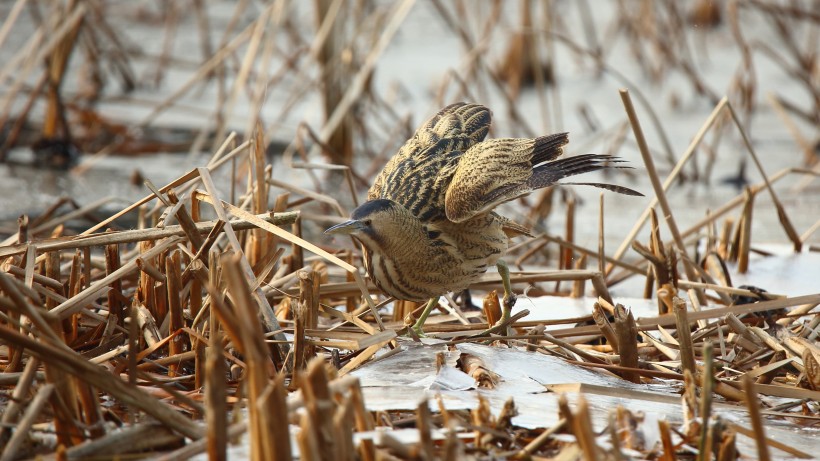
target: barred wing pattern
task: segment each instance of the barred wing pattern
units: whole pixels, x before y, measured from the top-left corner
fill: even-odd
[[[445,107],[421,126],[386,165],[375,181],[368,194],[368,199],[385,198],[399,203],[420,219],[426,221],[444,218],[444,196],[464,152],[484,139],[488,133],[491,121],[491,113],[486,107],[476,104],[457,103]]]
[[[555,184],[562,178],[608,168],[626,168],[619,165],[622,161],[612,156],[589,154],[559,159],[568,140],[568,133],[560,133],[531,139],[521,138],[503,138],[484,140],[491,122],[491,113],[486,107],[476,104],[457,103],[446,107],[426,122],[386,165],[369,191],[368,199],[385,198],[399,203],[424,223],[446,219],[457,224],[488,212],[500,204],[528,194],[535,190]],[[601,183],[565,183],[594,186],[628,195],[643,195],[626,187]]]

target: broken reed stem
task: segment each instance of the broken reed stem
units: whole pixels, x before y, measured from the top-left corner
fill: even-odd
[[[749,260],[751,245],[752,218],[753,214],[755,194],[747,187],[744,192],[745,200],[742,214],[738,228],[739,238],[736,240],[738,272],[744,275],[748,270]]]
[[[618,338],[614,329],[607,317],[607,315],[600,303],[596,302],[593,307],[592,317],[598,327],[606,339],[607,343],[611,345],[614,352],[619,354],[619,349]]]
[[[610,294],[605,280],[602,273],[595,271],[591,279],[592,284],[595,289],[598,296],[606,301],[611,304],[613,304],[613,300]]]
[[[26,0],[17,0],[12,8],[9,12],[7,17],[3,23],[3,25],[0,29],[0,46],[1,48],[5,40],[16,21],[20,13],[27,2]]]
[[[343,260],[311,243],[276,226],[261,220],[252,214],[227,202],[220,200],[212,195],[215,188],[211,187],[206,195],[200,191],[195,192],[196,198],[212,204],[216,210],[227,210],[232,214],[247,220],[275,235],[285,240],[293,243],[321,257],[351,273],[363,295],[368,307],[374,316],[380,331],[384,331],[384,325],[363,278],[356,268]],[[284,336],[275,338],[284,341]],[[278,322],[275,323],[278,331]]]
[[[595,439],[595,435],[592,426],[592,422],[588,403],[583,394],[578,394],[577,401],[577,409],[574,415],[572,423],[573,431],[584,455],[585,459],[590,460],[595,460],[599,459],[598,448]]]
[[[370,52],[340,99],[334,110],[327,118],[319,134],[319,138],[323,144],[326,144],[346,116],[348,112],[364,91],[379,57],[388,45],[414,4],[416,0],[404,0],[394,7],[391,13],[390,18]],[[319,156],[321,147],[316,143],[308,156],[315,158]]]
[[[605,252],[605,238],[604,215],[604,193],[601,191],[599,198],[598,235],[598,271],[601,273],[606,275],[605,268],[605,261],[606,257]],[[586,4],[586,0],[580,3]]]
[[[49,276],[45,276],[35,272],[32,272],[32,282],[39,284],[52,290],[58,293],[62,293],[63,288],[63,284],[57,279]],[[12,265],[7,268],[8,273],[24,278],[27,276],[26,270],[18,266]],[[76,285],[78,273],[74,273],[75,279],[73,285],[70,282],[70,286]]]
[[[11,300],[14,304],[15,309],[10,314],[11,319],[19,322],[21,314],[27,316],[37,328],[41,334],[50,340],[54,347],[60,347],[65,350],[69,350],[68,346],[63,342],[61,337],[52,328],[47,318],[47,313],[30,304],[27,297],[23,293],[18,281],[4,272],[0,271],[0,288]],[[5,372],[18,371],[22,362],[22,349],[19,349],[15,344],[9,343],[9,354],[12,358],[6,368]]]
[[[542,446],[547,443],[554,434],[564,429],[566,425],[566,419],[561,418],[555,425],[545,430],[530,442],[523,448],[515,454],[515,458],[526,459],[529,457]]]
[[[17,458],[18,449],[28,437],[29,431],[51,398],[55,390],[55,384],[44,384],[37,392],[35,396],[28,405],[22,417],[16,426],[14,432],[5,447],[0,457],[0,461],[12,461]]]
[[[13,82],[10,86],[11,90],[7,93],[2,105],[5,109],[3,119],[10,109],[11,102],[35,67],[34,63],[45,63],[49,67],[47,61],[50,55],[57,54],[58,47],[64,44],[67,37],[73,36],[86,14],[86,6],[83,2],[73,7],[71,13],[66,12],[60,18],[59,27],[47,31],[48,27],[44,22],[33,36],[29,44],[37,46],[35,51],[28,47],[20,50],[13,60],[15,64],[8,63],[0,73],[0,81],[5,82],[11,76],[7,75],[14,70],[14,77]],[[48,42],[42,45],[42,39],[45,32],[48,36]],[[25,59],[24,63],[16,62]],[[32,57],[31,53],[36,53]]]
[[[717,209],[712,211],[709,215],[691,226],[687,230],[682,233],[682,237],[687,238],[700,231],[701,228],[715,221],[744,202],[745,196],[741,193]],[[794,173],[809,174],[801,169],[788,168],[779,171],[770,176],[768,179],[771,184],[778,182],[789,175]],[[766,187],[766,183],[759,183],[749,187],[754,193],[758,193]],[[814,174],[814,176],[820,176],[820,174]]]
[[[315,355],[314,347],[309,344],[306,335],[306,330],[315,330],[317,326],[319,302],[318,294],[319,288],[315,271],[299,270],[297,274],[300,286],[299,300],[293,306],[294,334],[294,344],[292,352],[293,360],[293,377],[290,384],[291,389],[295,389],[300,380],[299,376],[308,361],[312,359]]]
[[[787,235],[793,243],[795,252],[800,252],[802,247],[802,243],[799,236],[790,221],[781,202],[777,196],[763,167],[745,130],[737,114],[731,103],[727,104],[732,119],[741,135],[742,139],[760,174],[763,178],[766,187],[777,210],[779,219]]]
[[[543,340],[549,342],[567,350],[575,354],[591,363],[598,364],[606,364],[605,360],[589,353],[567,342],[554,337],[548,333],[543,333]]]
[[[127,457],[126,453],[150,452],[159,449],[165,449],[169,446],[177,446],[185,442],[185,439],[167,428],[154,422],[134,424],[114,431],[104,437],[86,442],[57,452],[57,459],[79,460],[86,459],[121,459]],[[190,442],[194,445],[205,440]]]
[[[620,433],[625,433],[631,430],[631,428],[623,427],[623,422],[620,418],[620,415],[623,411],[623,407],[619,404],[616,409],[610,410],[608,416],[608,422],[607,429],[609,433],[609,437],[611,444],[611,448],[610,452],[614,459],[618,461],[625,461],[625,457],[621,445],[621,437]]]
[[[353,404],[356,429],[359,432],[365,432],[373,430],[374,424],[372,416],[366,409],[360,383],[358,378],[352,378],[353,380],[350,386],[350,394],[349,398]],[[377,459],[373,441],[372,439],[362,439],[358,448],[359,454],[364,461],[374,461]],[[331,385],[337,384],[345,378],[334,381]]]
[[[714,384],[713,359],[713,350],[711,342],[706,341],[704,345],[703,354],[703,371],[701,375],[702,380],[701,387],[700,411],[701,427],[698,455],[698,461],[708,461],[711,457],[713,442],[710,429],[710,421],[712,406],[712,399]]]
[[[94,387],[110,394],[116,399],[127,405],[132,405],[152,416],[172,430],[195,440],[202,437],[202,432],[199,426],[164,403],[156,400],[141,388],[129,386],[118,377],[113,376],[110,372],[88,361],[74,351],[68,351],[41,342],[6,328],[0,328],[0,337],[8,343],[22,346],[44,363],[48,364],[82,380]]]
[[[237,254],[225,254],[220,260],[228,290],[234,305],[234,312],[230,312],[226,309],[218,308],[217,312],[231,339],[244,356],[247,365],[244,371],[248,392],[249,425],[251,444],[251,459],[258,461],[273,459],[290,459],[283,457],[283,452],[290,456],[289,436],[286,441],[282,436],[268,437],[278,432],[275,424],[287,420],[287,415],[282,413],[285,403],[278,398],[286,392],[275,388],[283,384],[281,380],[270,381],[270,376],[274,373],[272,360],[266,344],[262,326],[257,319],[258,305],[244,276],[241,262],[243,255]]]
[[[211,199],[210,203],[220,220],[225,221],[224,233],[231,247],[241,256],[242,247],[233,228],[229,225],[228,211],[235,215],[246,218],[251,217],[254,221],[259,219],[254,215],[243,210],[241,216],[237,211],[242,209],[226,203],[219,198],[218,190],[207,168],[197,168],[201,181],[207,191],[207,197]],[[243,276],[243,283],[255,287],[252,296],[265,323],[267,331],[279,331],[281,328],[272,308],[260,288],[256,276],[246,257],[240,257],[236,260],[237,268]],[[287,346],[283,344],[277,344],[274,348],[277,352],[272,357],[275,363],[280,363],[282,358],[286,355]],[[203,194],[196,192],[192,194],[192,200],[202,198]],[[280,340],[285,339],[283,334],[279,333],[275,335],[275,339]],[[260,220],[265,225],[278,229],[277,227]],[[231,279],[238,280],[232,274]],[[239,288],[238,283],[235,288]]]
[[[543,234],[537,237],[544,240],[538,249],[548,242],[553,242],[562,246],[566,246],[573,249],[575,251],[596,258],[596,259],[603,258],[604,262],[616,266],[626,269],[636,274],[643,274],[644,272],[641,268],[636,265],[631,264],[615,258],[603,255],[594,251],[572,243],[568,242],[563,239],[547,234]]]
[[[328,386],[328,379],[326,374],[324,361],[319,358],[315,358],[309,362],[301,387],[307,414],[311,423],[307,430],[311,432],[317,443],[318,451],[312,459],[331,461],[335,458],[335,441],[333,437],[333,414],[334,406]]]
[[[203,246],[204,241],[195,222],[184,205],[179,205],[175,214],[180,226],[183,230],[191,243],[192,248],[197,249]],[[172,204],[177,205],[179,204],[179,199],[175,190],[176,189],[170,188],[167,193],[168,199]]]
[[[616,335],[618,352],[620,359],[620,365],[627,368],[638,369],[637,329],[634,317],[631,311],[626,310],[622,304],[617,304],[615,309],[614,328]],[[623,378],[634,383],[641,383],[640,375],[633,371],[624,371],[621,375]]]
[[[189,441],[182,447],[176,450],[161,454],[150,459],[150,461],[175,461],[183,459],[188,459],[207,450],[207,446],[208,440],[205,438],[193,441]],[[243,422],[231,424],[226,430],[229,440],[235,440],[247,431],[247,424]]]
[[[565,229],[565,240],[570,243],[574,243],[576,206],[574,198],[570,195],[568,199],[565,202],[567,209],[566,208]],[[564,269],[572,268],[572,261],[574,256],[572,248],[563,247],[561,251],[561,257],[559,263],[559,268]]]
[[[420,438],[418,448],[422,458],[425,459],[431,460],[435,459],[435,454],[431,431],[434,427],[428,401],[425,397],[418,405],[416,410],[417,422],[417,426]]]
[[[228,440],[228,407],[225,400],[227,393],[225,379],[227,371],[225,360],[222,356],[222,336],[218,334],[211,337],[208,345],[205,349],[205,405],[207,409],[205,413],[205,424],[208,429],[208,459],[222,461],[227,460]]]
[[[662,190],[666,191],[672,184],[695,151],[708,131],[714,124],[727,103],[728,99],[724,96],[715,107],[690,143],[685,152],[678,161],[663,183]],[[621,245],[616,251],[612,258],[619,260],[630,246],[632,242],[649,217],[650,210],[653,209],[660,199],[657,195],[650,200],[650,202]],[[700,229],[701,225],[695,229]]]
[[[132,386],[137,386],[138,358],[138,347],[140,343],[139,333],[141,328],[140,323],[138,320],[140,310],[137,305],[132,305],[129,311],[128,338],[128,355],[127,359],[128,371],[128,383]],[[135,419],[132,410],[132,424]]]
[[[664,419],[658,421],[658,426],[663,449],[660,459],[660,461],[676,461],[675,451],[675,447],[672,441],[670,425],[668,421]]]
[[[676,296],[673,299],[673,313],[675,317],[676,327],[678,334],[678,340],[680,348],[680,355],[681,367],[684,372],[688,370],[694,377],[697,373],[695,365],[695,360],[687,309],[686,301]]]
[[[348,86],[354,69],[353,63],[341,58],[351,39],[351,33],[344,25],[344,21],[337,19],[341,3],[328,0],[318,0],[314,2],[316,7],[317,21],[321,34],[316,39],[317,43],[311,44],[311,50],[313,55],[319,63],[322,82],[321,91],[325,120],[329,118],[341,100],[343,93]],[[353,136],[354,121],[353,114],[347,112],[326,140],[329,148],[325,155],[329,156],[332,164],[352,165],[353,159]],[[342,16],[346,16],[350,12],[349,8],[342,12]]]
[[[585,292],[585,280],[577,280],[573,283],[570,297],[577,298],[583,297]],[[582,270],[586,268],[587,262],[587,255],[580,255],[582,256],[575,261],[574,269]]]
[[[758,458],[762,461],[770,461],[770,456],[762,420],[759,408],[760,401],[757,394],[753,380],[750,376],[746,375],[742,378],[742,386],[752,427],[757,448]]]
[[[333,435],[338,442],[337,450],[343,456],[335,458],[341,461],[355,461],[356,459],[353,447],[353,413],[352,402],[348,399],[342,399],[337,405],[335,413],[332,420],[334,430]]]
[[[13,391],[0,420],[0,442],[6,440],[7,433],[13,426],[13,421],[22,409],[22,403],[27,400],[27,395],[30,390],[36,376],[41,362],[35,357],[29,357],[25,367]]]
[[[747,289],[724,286],[707,283],[693,282],[681,280],[678,284],[679,288],[688,290],[697,287],[714,291],[719,294],[725,295],[730,300],[726,304],[731,304],[731,297],[728,295],[735,295],[746,296],[754,298],[760,296],[764,299],[770,300],[783,299],[788,299],[785,295],[767,292],[763,293],[756,293]]]
[[[670,206],[667,200],[664,187],[660,183],[654,163],[636,113],[631,101],[628,90],[621,88],[620,93],[624,105],[643,159],[648,175],[665,218],[668,227],[675,243],[681,253],[686,253],[686,248],[676,223]],[[684,258],[684,266],[688,279],[692,281],[698,281],[697,274],[691,264]],[[706,304],[706,299],[702,290],[696,290],[701,304]]]
[[[169,356],[173,356],[185,352],[184,335],[175,334],[185,326],[183,315],[182,302],[181,298],[182,292],[181,267],[181,255],[179,250],[175,250],[165,260],[165,265],[167,281],[166,287],[169,319],[169,328],[168,335],[172,337],[169,343]],[[171,364],[169,367],[169,376],[178,376],[179,364]]]

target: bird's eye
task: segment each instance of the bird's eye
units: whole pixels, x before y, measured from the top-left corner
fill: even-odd
[[[370,225],[371,227],[372,221],[369,219],[365,220],[363,222],[364,225],[369,227]]]

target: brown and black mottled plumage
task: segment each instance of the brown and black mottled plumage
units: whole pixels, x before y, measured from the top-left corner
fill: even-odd
[[[567,132],[533,139],[505,138],[485,140],[491,121],[491,112],[483,105],[458,103],[446,107],[422,125],[386,165],[369,191],[368,201],[352,212],[351,220],[328,229],[327,233],[349,233],[362,243],[366,268],[375,284],[387,294],[398,299],[417,301],[435,299],[446,293],[465,289],[501,258],[507,249],[510,237],[528,234],[527,229],[491,211],[500,204],[553,184],[565,177],[606,168],[617,168],[618,158],[601,155],[582,155],[558,160],[568,139]],[[626,187],[596,183],[579,183],[603,188],[628,195],[642,195]],[[514,299],[505,282],[505,303],[509,309]]]

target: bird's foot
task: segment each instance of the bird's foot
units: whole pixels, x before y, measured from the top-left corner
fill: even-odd
[[[504,289],[504,293],[502,301],[503,309],[502,317],[498,322],[504,322],[510,319],[512,307],[516,304],[517,297],[512,290],[510,279],[510,272],[508,266],[503,260],[499,260],[496,264]]]
[[[422,330],[422,328],[426,320],[430,313],[433,309],[438,303],[438,298],[431,298],[428,302],[418,319],[415,322],[411,328],[416,334],[420,338],[426,336]],[[405,319],[406,324],[412,323],[412,316],[408,315]]]
[[[422,325],[415,324],[410,328],[412,329],[414,334],[419,338],[427,337],[427,336],[422,329]]]
[[[412,338],[412,339],[426,337],[426,334],[422,331],[423,323],[421,320],[417,320],[413,318],[412,314],[405,317],[404,322],[406,329],[406,335]]]

